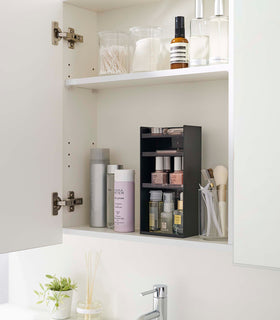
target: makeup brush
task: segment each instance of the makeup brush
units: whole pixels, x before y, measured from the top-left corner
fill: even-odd
[[[216,182],[214,178],[214,173],[212,168],[208,168],[210,169],[207,169],[208,175],[209,173],[210,180],[212,184],[212,186],[215,190],[216,188]]]
[[[217,185],[218,193],[219,208],[221,221],[222,231],[224,237],[227,237],[228,230],[227,215],[226,193],[227,189],[228,176],[228,172],[227,168],[221,165],[220,165],[215,168],[213,173],[216,184]]]
[[[228,177],[228,172],[227,168],[221,165],[218,166],[217,165],[213,172],[215,180],[217,186],[222,185],[227,185]]]

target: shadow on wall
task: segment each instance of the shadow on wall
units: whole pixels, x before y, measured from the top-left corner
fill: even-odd
[[[8,301],[8,254],[0,254],[0,304],[7,303]]]

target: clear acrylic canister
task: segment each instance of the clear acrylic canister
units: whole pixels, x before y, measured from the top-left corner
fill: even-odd
[[[159,63],[161,51],[161,37],[162,31],[160,27],[134,27],[130,29],[130,33],[132,41],[131,56],[131,72],[137,72],[154,71],[159,70]]]
[[[216,188],[205,192],[199,189],[199,233],[201,238],[205,240],[226,240],[228,236],[227,221],[227,201],[219,201],[218,196],[219,192]]]
[[[99,75],[109,75],[120,74],[129,72],[129,34],[122,32],[104,31],[99,33],[99,47],[100,45],[99,54]]]

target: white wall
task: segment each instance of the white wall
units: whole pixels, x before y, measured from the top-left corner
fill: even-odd
[[[279,298],[280,294],[280,271],[262,270],[236,266],[232,265],[232,255],[231,248],[226,246],[199,246],[195,244],[190,244],[183,246],[167,245],[156,245],[151,242],[140,243],[133,241],[125,241],[65,235],[63,245],[32,250],[10,254],[10,302],[26,306],[35,307],[35,297],[33,291],[46,273],[70,276],[79,283],[79,289],[75,295],[74,303],[79,299],[83,299],[85,284],[85,270],[84,257],[86,250],[90,249],[94,251],[102,250],[102,258],[96,284],[96,297],[103,301],[106,314],[106,320],[133,320],[142,313],[152,309],[152,296],[140,297],[139,292],[149,289],[156,283],[166,283],[169,287],[169,320],[189,319],[194,320],[237,320],[262,320],[266,319],[279,320],[280,316]]]
[[[8,255],[6,254],[0,254],[0,304],[8,302]]]

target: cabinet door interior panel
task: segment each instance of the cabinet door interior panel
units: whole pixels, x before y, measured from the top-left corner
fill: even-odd
[[[84,201],[82,206],[76,206],[75,211],[70,214],[65,207],[63,218],[63,227],[89,225],[89,197],[90,175],[89,171],[90,165],[89,160],[90,148],[96,146],[97,140],[96,134],[97,128],[97,94],[90,90],[86,90],[74,88],[68,88],[65,86],[63,90],[63,175],[63,195],[66,196],[69,190],[74,190],[77,197],[83,197]],[[63,8],[63,19],[64,31],[70,26],[76,30],[76,32],[84,36],[84,42],[76,45],[74,50],[70,50],[66,42],[63,45],[63,61],[64,79],[70,79],[84,76],[91,77],[97,75],[98,69],[98,46],[97,23],[97,13],[88,10],[64,3]]]
[[[0,197],[1,201],[0,218],[0,253],[13,251],[59,243],[62,237],[62,215],[52,216],[51,199],[51,193],[55,191],[61,193],[62,189],[62,45],[54,47],[51,43],[51,20],[62,21],[62,4],[60,0],[25,0],[10,0],[3,5],[0,23],[0,28],[5,35],[1,47],[0,72],[1,76],[0,81],[1,102],[0,115],[0,144],[1,148],[0,167]]]
[[[278,0],[259,1],[252,1],[234,0],[234,46],[234,111],[235,131],[234,188],[234,261],[238,263],[274,267],[280,267],[280,244],[279,239],[280,211],[279,190],[278,183],[280,176],[279,168],[280,158],[279,135],[279,120],[280,116],[279,99],[279,72],[280,68],[279,53],[280,47],[278,39],[280,24],[279,14],[280,4]]]

